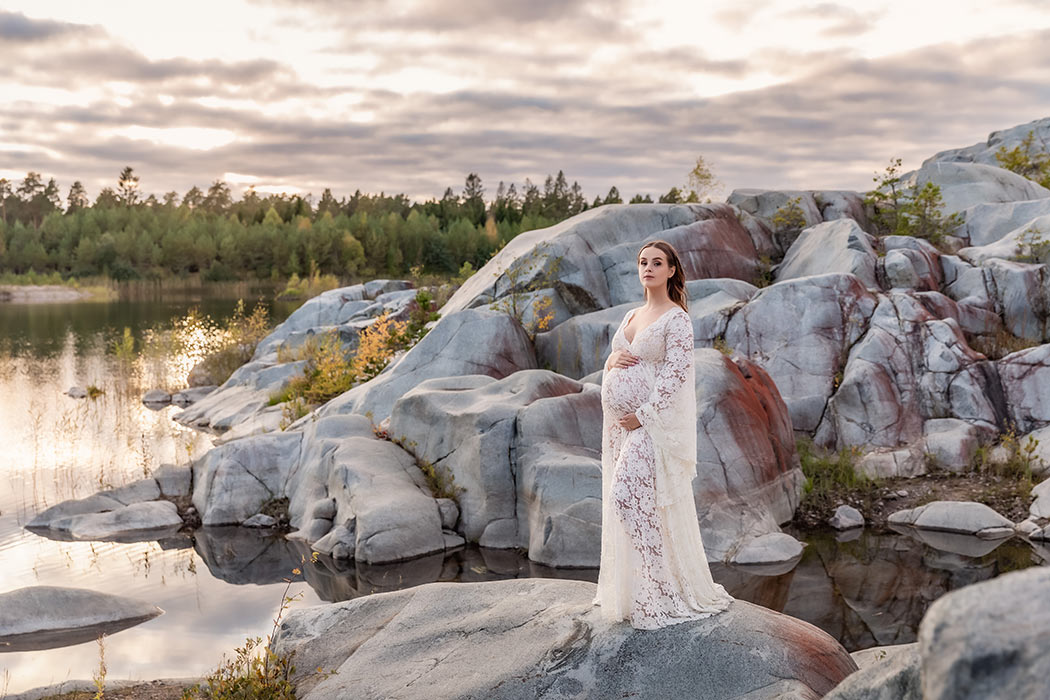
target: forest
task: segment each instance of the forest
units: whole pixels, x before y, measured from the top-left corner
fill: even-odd
[[[342,278],[399,277],[413,271],[453,275],[467,262],[476,270],[518,233],[551,225],[590,208],[623,201],[616,187],[588,202],[577,182],[569,184],[563,172],[547,176],[541,188],[527,179],[522,188],[500,182],[493,197],[487,200],[481,177],[470,172],[459,194],[448,186],[441,198],[412,203],[404,194],[355,194],[337,199],[328,187],[315,202],[313,195],[262,194],[250,187],[236,200],[227,182],[217,179],[205,191],[195,186],[180,197],[174,190],[160,197],[140,192],[138,176],[130,165],[122,170],[114,187],[104,187],[92,203],[80,181],[73,182],[63,203],[59,186],[53,178],[45,182],[39,173],[29,171],[20,184],[0,178],[0,275],[57,274],[64,278],[105,277],[120,281],[199,275],[205,281],[290,278],[294,275],[329,274]],[[659,202],[699,201],[696,189],[672,187]],[[629,203],[652,202],[650,195],[635,195]]]

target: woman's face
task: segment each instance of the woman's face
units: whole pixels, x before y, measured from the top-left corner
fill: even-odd
[[[668,281],[673,275],[675,271],[673,266],[668,265],[667,254],[658,247],[651,246],[643,249],[639,255],[638,264],[638,275],[644,290],[666,290]]]

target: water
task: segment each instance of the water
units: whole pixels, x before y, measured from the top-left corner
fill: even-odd
[[[267,636],[291,576],[292,607],[335,601],[437,581],[481,581],[534,576],[597,580],[597,570],[556,570],[534,564],[515,552],[472,548],[395,565],[337,567],[330,562],[302,563],[310,553],[283,539],[240,528],[212,528],[162,541],[131,543],[57,541],[29,533],[22,528],[38,512],[55,503],[139,479],[163,463],[186,463],[210,448],[210,436],[189,430],[170,419],[177,407],[154,412],[140,404],[141,393],[154,387],[180,388],[200,346],[188,341],[175,354],[167,341],[172,327],[194,305],[217,320],[232,314],[236,300],[190,292],[174,295],[168,290],[162,299],[52,305],[0,305],[0,444],[4,447],[0,488],[0,592],[33,585],[73,586],[136,597],[165,609],[163,616],[104,638],[108,678],[148,679],[204,675],[248,637]],[[801,562],[789,571],[742,569],[712,564],[713,576],[736,597],[796,616],[823,628],[851,650],[914,640],[918,623],[931,602],[951,589],[1048,560],[1050,553],[1015,539],[988,551],[945,552],[903,535],[857,532],[843,536],[830,533],[792,533],[809,543]],[[72,678],[89,679],[98,668],[99,646],[93,641],[45,651],[0,653],[0,695]],[[95,400],[75,400],[63,394],[72,385],[100,387],[104,393]],[[134,357],[122,359],[112,350],[128,327],[136,341]],[[284,318],[291,307],[272,309],[275,319]]]

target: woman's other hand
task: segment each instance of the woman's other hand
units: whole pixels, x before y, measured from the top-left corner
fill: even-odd
[[[640,360],[638,357],[624,350],[616,350],[611,353],[606,365],[607,370],[615,368],[626,368],[637,364]]]
[[[635,413],[631,413],[617,420],[620,426],[628,430],[634,430],[642,426]]]

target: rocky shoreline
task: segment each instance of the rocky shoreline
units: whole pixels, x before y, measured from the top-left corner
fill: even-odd
[[[0,285],[0,303],[6,302],[15,303],[64,303],[89,300],[92,296],[90,291],[62,285]]]

